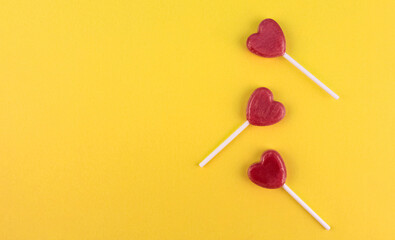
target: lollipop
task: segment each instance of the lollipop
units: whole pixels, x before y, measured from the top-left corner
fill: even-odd
[[[317,215],[311,208],[290,189],[285,183],[286,177],[287,176],[286,171],[285,165],[279,153],[273,150],[265,151],[261,157],[261,161],[250,166],[248,170],[248,175],[251,181],[257,185],[265,188],[274,189],[282,187],[288,193],[308,212],[326,229],[329,230],[330,226]]]
[[[247,40],[247,48],[253,53],[260,56],[268,58],[282,56],[285,58],[317,84],[333,97],[338,100],[339,96],[330,89],[308,71],[302,66],[298,63],[285,52],[286,47],[285,38],[282,30],[280,26],[272,19],[264,19],[260,24],[258,29],[258,33],[251,34]]]
[[[234,139],[249,125],[262,126],[266,126],[274,124],[280,121],[284,117],[285,113],[285,109],[283,105],[279,102],[273,101],[273,96],[270,90],[266,88],[259,88],[254,91],[249,100],[247,108],[247,115],[246,113],[247,120],[233,133],[223,142],[211,153],[198,165],[201,167],[203,167]]]

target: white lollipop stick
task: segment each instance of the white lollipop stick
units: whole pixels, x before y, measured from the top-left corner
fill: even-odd
[[[312,80],[319,86],[323,89],[334,98],[339,100],[339,96],[330,89],[318,79],[313,75],[297,62],[286,53],[284,53],[283,57],[293,64],[296,67],[306,75]]]
[[[330,230],[330,226],[314,212],[303,200],[299,197],[285,184],[283,186],[284,190],[292,196],[300,205],[316,219],[326,230]]]
[[[234,132],[223,142],[211,153],[198,165],[201,167],[203,167],[223,149],[233,140],[246,128],[249,124],[248,120],[245,122]]]

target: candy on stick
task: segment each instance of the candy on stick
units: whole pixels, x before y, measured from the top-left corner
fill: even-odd
[[[311,208],[290,189],[285,183],[286,177],[287,175],[285,165],[279,153],[273,150],[265,151],[261,157],[261,161],[250,166],[248,170],[248,175],[251,181],[257,185],[265,188],[274,189],[282,187],[289,194],[308,212],[327,230],[330,230],[330,226],[315,213]]]
[[[278,23],[271,19],[264,19],[260,24],[257,33],[251,35],[247,40],[247,48],[253,53],[260,56],[268,58],[282,56],[290,62],[329,94],[334,98],[337,99],[340,97],[330,89],[319,80],[302,66],[298,63],[285,52],[286,48],[285,38],[282,30]]]
[[[246,128],[250,125],[261,126],[266,126],[274,124],[280,121],[284,117],[285,113],[285,109],[283,105],[279,102],[273,100],[273,96],[270,90],[266,88],[259,88],[254,91],[249,100],[246,113],[247,121],[245,122],[233,133],[199,164],[200,168],[204,166],[213,158],[235,138]]]

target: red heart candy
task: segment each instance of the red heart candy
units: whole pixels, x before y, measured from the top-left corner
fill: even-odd
[[[255,90],[251,96],[248,103],[247,110],[247,119],[250,124],[258,126],[265,126],[274,124],[280,121],[285,115],[285,108],[282,103],[273,100],[273,96],[270,90],[262,87]]]
[[[248,170],[248,175],[251,181],[256,184],[262,187],[272,189],[278,188],[283,186],[285,182],[287,174],[286,173],[286,168],[284,163],[279,153],[273,150],[269,150],[264,152],[259,163],[256,163],[250,166]]]
[[[252,34],[247,40],[247,48],[253,53],[260,56],[269,58],[273,57],[284,56],[286,48],[285,38],[282,30],[278,23],[271,19],[264,19],[260,24],[258,29],[258,33]]]

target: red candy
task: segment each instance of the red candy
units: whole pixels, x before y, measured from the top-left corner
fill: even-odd
[[[272,189],[278,188],[282,187],[285,183],[286,177],[287,176],[286,171],[285,165],[279,153],[273,150],[269,150],[264,152],[259,163],[256,163],[250,166],[248,170],[248,175],[251,181],[256,184],[262,187]]]
[[[247,40],[247,48],[253,53],[260,56],[269,58],[273,57],[284,56],[286,48],[285,39],[283,32],[280,26],[272,19],[264,19],[260,24],[258,29],[258,33],[252,34]]]
[[[261,87],[255,90],[251,96],[248,103],[247,110],[247,119],[250,124],[258,126],[265,126],[274,124],[280,121],[285,115],[285,107],[279,102],[273,100],[273,95],[269,89]]]

